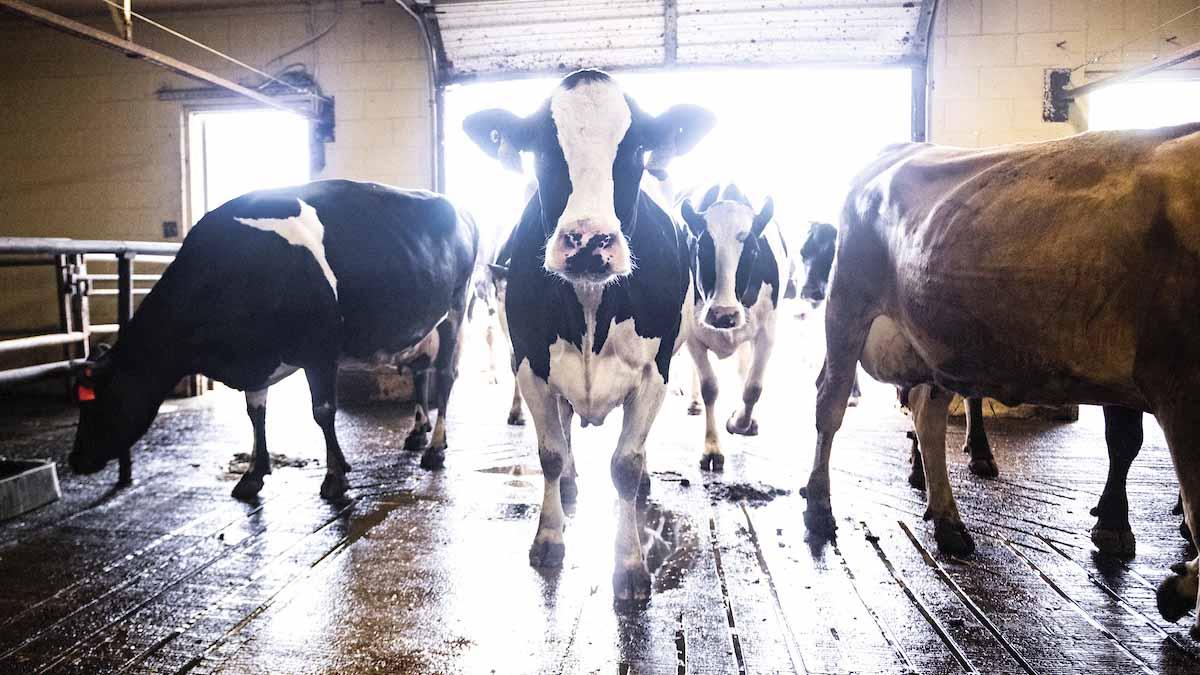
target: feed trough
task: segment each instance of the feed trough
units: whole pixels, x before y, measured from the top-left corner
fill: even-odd
[[[12,460],[0,459],[0,521],[12,518],[58,499],[61,495],[54,462],[31,460]]]

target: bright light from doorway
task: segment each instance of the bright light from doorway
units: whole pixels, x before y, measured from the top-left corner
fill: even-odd
[[[309,131],[307,120],[296,114],[273,110],[223,110],[192,113],[189,118],[192,212],[193,221],[232,198],[253,190],[306,183],[310,178]]]
[[[1200,80],[1152,80],[1113,85],[1096,91],[1088,96],[1088,130],[1135,129],[1153,128],[1200,121]]]
[[[719,181],[733,181],[754,197],[774,196],[780,223],[806,229],[808,220],[836,221],[849,179],[886,144],[911,140],[911,76],[908,68],[836,69],[729,69],[617,74],[618,80],[647,112],[656,114],[677,103],[694,103],[710,109],[718,118],[717,125],[693,152],[672,162],[669,173],[678,191]],[[452,199],[472,212],[481,223],[492,228],[511,227],[519,217],[527,178],[506,171],[479,151],[461,130],[464,116],[485,108],[504,107],[521,116],[534,112],[546,99],[559,78],[475,83],[448,89],[445,100],[447,192]],[[526,175],[532,175],[530,163],[526,157]]]

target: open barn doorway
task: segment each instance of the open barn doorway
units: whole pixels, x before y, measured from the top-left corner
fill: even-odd
[[[908,68],[869,68],[741,68],[619,73],[616,78],[645,111],[654,115],[679,102],[704,106],[717,116],[717,127],[689,154],[674,160],[669,168],[672,184],[679,193],[715,182],[735,181],[754,201],[771,196],[791,254],[796,258],[812,221],[836,223],[849,180],[887,144],[912,140],[912,71]],[[470,83],[448,87],[445,97],[445,162],[446,192],[456,203],[472,212],[484,231],[496,240],[506,235],[519,218],[532,174],[531,158],[526,156],[523,176],[503,168],[482,153],[462,131],[463,118],[475,111],[501,106],[521,116],[533,113],[547,98],[559,77]],[[814,375],[824,352],[823,315],[795,300],[781,312],[777,343],[770,371],[789,377]],[[682,353],[676,361],[690,372],[688,357]],[[718,365],[732,372],[736,357]],[[890,405],[893,397],[886,394],[876,399]],[[735,405],[736,396],[725,396],[726,405]],[[737,375],[731,372],[720,375],[724,381]],[[688,378],[677,378],[686,388]]]

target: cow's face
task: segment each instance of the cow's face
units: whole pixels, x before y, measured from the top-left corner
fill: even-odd
[[[539,111],[523,119],[503,110],[486,110],[469,116],[464,123],[465,132],[486,152],[511,167],[520,151],[534,154],[541,217],[547,240],[545,252],[545,269],[574,283],[604,284],[631,273],[635,264],[627,240],[636,226],[639,185],[646,163],[646,154],[652,152],[660,157],[677,155],[689,150],[713,126],[712,114],[693,106],[676,106],[656,118],[645,113],[603,72],[583,69],[566,77]]]
[[[68,464],[75,473],[90,474],[102,470],[109,461],[117,458],[131,447],[148,427],[153,418],[153,409],[147,417],[144,405],[135,405],[133,401],[117,392],[123,388],[120,380],[125,376],[113,369],[110,356],[103,355],[86,365],[78,376],[76,394],[79,404],[80,414],[74,446],[68,457]]]
[[[824,301],[836,247],[837,229],[828,223],[812,222],[808,235],[800,251],[801,260],[804,267],[805,281],[800,293],[801,299],[809,302],[814,309]]]
[[[768,246],[762,236],[765,228],[773,216],[773,202],[769,197],[756,215],[748,200],[732,184],[718,197],[716,185],[705,194],[698,211],[688,200],[681,204],[682,214],[690,229],[697,238],[699,310],[700,321],[712,328],[732,330],[740,328],[746,323],[745,312],[736,289],[746,284],[761,248]]]

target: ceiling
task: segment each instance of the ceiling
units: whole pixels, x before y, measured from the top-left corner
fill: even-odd
[[[232,7],[272,5],[303,4],[302,0],[132,0],[131,4],[134,11],[142,13],[147,12],[182,11],[205,9],[222,9]],[[109,13],[108,6],[100,0],[26,0],[30,4],[65,15],[79,16]]]
[[[506,74],[559,72],[586,66],[617,68],[683,65],[808,64],[873,64],[924,63],[927,32],[936,0],[459,0],[435,3],[437,22],[444,51],[443,79],[451,81]]]

